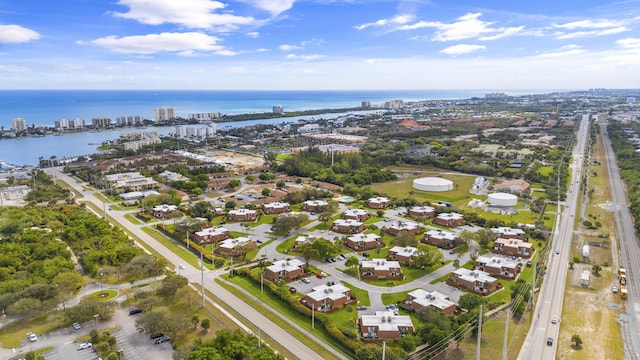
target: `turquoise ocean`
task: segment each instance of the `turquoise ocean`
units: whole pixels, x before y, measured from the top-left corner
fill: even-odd
[[[442,99],[465,99],[473,97],[483,97],[487,91],[430,90],[314,91],[219,91],[119,90],[0,90],[0,126],[6,130],[11,129],[13,118],[25,118],[27,126],[43,126],[53,127],[55,120],[81,118],[89,125],[93,117],[110,117],[114,123],[117,116],[140,115],[147,119],[153,119],[154,109],[163,106],[174,107],[177,116],[184,117],[192,113],[217,112],[230,115],[271,112],[274,105],[282,105],[285,111],[348,108],[360,107],[364,100],[374,105],[382,105],[386,101],[396,99],[407,101]],[[49,158],[54,155],[59,158],[91,154],[96,152],[95,145],[118,137],[120,130],[93,133],[89,132],[67,134],[60,136],[30,137],[19,139],[0,139],[0,160],[15,165],[35,165],[40,157]],[[230,127],[245,126],[263,123],[278,123],[294,121],[288,117],[279,119],[259,120],[223,124]],[[170,128],[154,128],[163,133],[171,132]]]

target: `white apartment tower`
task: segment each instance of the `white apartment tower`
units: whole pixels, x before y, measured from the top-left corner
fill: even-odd
[[[154,109],[155,119],[155,121],[159,123],[163,122],[167,122],[172,119],[175,119],[175,113],[174,108],[165,106]]]
[[[12,126],[14,131],[17,132],[25,131],[26,129],[26,120],[23,118],[14,118],[12,122]]]

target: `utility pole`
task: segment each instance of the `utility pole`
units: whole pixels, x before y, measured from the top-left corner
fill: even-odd
[[[479,310],[478,326],[477,337],[476,357],[476,360],[480,360],[480,354],[481,338],[482,318],[482,305],[480,305]]]
[[[312,304],[312,329],[315,329],[315,304]]]
[[[510,319],[510,309],[508,306],[505,324],[505,329],[503,343],[502,360],[507,360],[507,351],[508,331],[508,326]]]
[[[201,276],[201,282],[202,302],[202,308],[205,308],[205,297],[204,278],[204,269],[203,254],[201,251],[200,256]]]

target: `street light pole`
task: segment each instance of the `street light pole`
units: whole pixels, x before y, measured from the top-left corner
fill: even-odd
[[[315,329],[315,304],[312,304],[312,329]]]

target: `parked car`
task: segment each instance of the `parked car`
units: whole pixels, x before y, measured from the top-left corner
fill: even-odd
[[[171,339],[168,336],[164,335],[155,340],[155,344],[160,344],[166,342],[167,342]]]
[[[151,333],[150,336],[151,339],[156,339],[161,337],[164,336],[164,333]]]
[[[36,335],[37,334],[32,333],[28,333],[29,341],[32,342],[37,342],[38,340],[38,339]]]
[[[614,294],[617,293],[618,293],[618,289],[617,286],[612,286],[611,289]]]
[[[365,306],[359,306],[358,305],[357,310],[361,311],[369,309]]]
[[[365,252],[362,253],[362,256],[365,257],[369,257],[369,253],[365,251]]]
[[[76,322],[72,324],[73,329],[75,330],[79,330],[81,327],[82,326],[78,323]]]
[[[449,249],[449,254],[455,254],[456,253],[455,250],[451,249],[450,251]]]
[[[77,349],[78,350],[80,350],[92,348],[92,343],[88,342],[82,342],[84,343],[80,343]]]
[[[303,281],[301,282],[308,284],[311,282],[310,279],[306,278],[304,278],[300,280]]]
[[[298,290],[294,287],[290,287],[289,290],[291,293],[296,293],[297,291]]]
[[[133,315],[141,313],[143,310],[137,307],[133,306],[129,308],[129,315]]]

